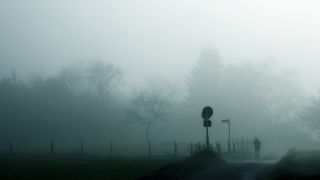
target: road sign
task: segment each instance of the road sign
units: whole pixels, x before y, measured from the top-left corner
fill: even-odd
[[[202,118],[205,120],[209,120],[210,118],[213,114],[213,109],[209,106],[207,106],[203,108],[202,113]]]
[[[203,126],[206,127],[212,127],[212,121],[208,120],[204,120],[203,122]]]
[[[230,123],[230,119],[225,119],[227,120],[221,120],[222,123]]]

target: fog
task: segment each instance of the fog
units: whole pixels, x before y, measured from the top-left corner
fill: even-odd
[[[1,1],[1,43],[1,74],[5,75],[13,69],[25,73],[33,72],[54,73],[67,64],[79,61],[85,61],[98,58],[104,61],[113,62],[122,67],[128,78],[134,77],[127,82],[137,81],[146,76],[162,76],[179,79],[183,78],[192,67],[199,52],[203,47],[210,46],[217,48],[225,61],[231,63],[248,60],[259,60],[271,58],[283,65],[297,69],[300,73],[306,89],[313,92],[319,85],[319,73],[317,69],[319,54],[317,47],[319,39],[318,33],[320,26],[318,20],[320,3],[316,1],[262,1],[258,2],[250,0],[236,2],[232,1],[168,1],[146,1],[142,0],[132,1],[32,1],[23,2],[19,1]],[[138,73],[134,70],[141,66],[146,67],[144,71]]]
[[[117,1],[81,0],[74,1],[2,0],[0,4],[0,52],[1,134],[1,144],[6,144],[10,141],[16,142],[20,149],[41,147],[52,138],[66,149],[72,151],[82,136],[93,149],[98,149],[111,140],[121,144],[142,144],[146,142],[164,143],[176,141],[183,143],[202,142],[204,138],[204,130],[202,126],[201,109],[208,104],[214,108],[213,126],[210,130],[212,141],[226,142],[226,126],[219,121],[230,117],[232,124],[232,138],[247,138],[260,137],[266,145],[266,152],[285,151],[291,148],[320,148],[314,143],[318,141],[318,127],[317,122],[319,107],[318,90],[320,86],[320,53],[318,49],[320,42],[319,1],[277,0],[260,1],[250,0],[237,1],[183,0],[121,0]]]

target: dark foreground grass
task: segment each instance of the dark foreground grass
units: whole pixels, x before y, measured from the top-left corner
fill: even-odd
[[[168,157],[158,158],[109,158],[98,156],[22,156],[17,157],[5,157],[0,159],[0,180],[7,180],[19,179],[28,180],[51,180],[55,179],[64,180],[87,180],[87,179],[91,180],[102,179],[106,180],[129,179],[138,179],[144,175],[148,174],[166,164],[171,163],[176,160]]]
[[[285,157],[283,157],[279,163],[275,165],[272,172],[269,177],[269,179],[277,180],[284,179],[289,179],[293,180],[298,179],[315,179],[319,180],[320,178],[320,151],[302,151],[290,150]]]
[[[147,175],[142,177],[141,180],[171,180],[182,179],[200,170],[213,165],[224,163],[224,159],[223,161],[214,151],[207,152],[205,151],[201,151],[192,156],[186,158],[166,165],[161,167],[161,168]]]

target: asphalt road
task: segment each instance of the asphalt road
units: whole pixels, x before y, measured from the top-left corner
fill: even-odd
[[[210,180],[214,179],[219,180],[251,180],[255,179],[262,180],[267,179],[267,175],[270,168],[275,162],[269,161],[243,161],[239,162],[229,162],[225,164],[212,166],[197,172],[185,178],[185,180]]]

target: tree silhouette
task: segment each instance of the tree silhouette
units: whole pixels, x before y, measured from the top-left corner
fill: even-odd
[[[122,77],[122,73],[120,69],[116,67],[111,64],[107,64],[100,61],[99,61],[92,63],[87,69],[87,76],[90,84],[94,92],[96,92],[99,98],[103,103],[110,98],[111,92],[115,87],[115,85],[117,85],[119,81]]]
[[[319,119],[320,115],[320,90],[317,97],[313,97],[313,99],[311,99],[311,103],[303,109],[303,110],[300,114],[300,118],[306,122],[307,122],[309,126],[317,136],[319,139],[320,137],[320,123]]]
[[[138,122],[146,127],[146,131],[145,138],[146,136],[146,141],[148,144],[150,140],[149,133],[151,125],[155,122],[164,119],[167,112],[167,109],[170,103],[167,97],[163,96],[160,94],[153,92],[144,91],[135,95],[133,99],[131,101],[131,106],[129,110],[127,112],[128,118],[132,118]]]
[[[285,121],[292,119],[301,104],[302,95],[296,79],[295,73],[278,70],[276,66],[270,62],[245,62],[229,65],[225,64],[224,65],[216,50],[204,49],[201,54],[197,64],[192,70],[187,80],[188,96],[187,100],[188,104],[186,119],[190,119],[190,123],[199,123],[194,121],[198,116],[201,107],[211,104],[214,108],[214,118],[219,119],[230,117],[235,119],[234,126],[241,132],[246,133],[249,125],[256,132],[250,131],[250,133],[257,133],[261,130],[267,131],[267,126],[272,127],[274,122]]]

